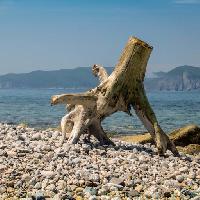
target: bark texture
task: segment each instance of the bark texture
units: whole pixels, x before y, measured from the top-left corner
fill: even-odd
[[[77,142],[81,134],[86,133],[94,135],[102,144],[113,144],[113,142],[108,138],[101,125],[101,121],[106,117],[118,111],[123,111],[130,115],[131,106],[133,107],[137,115],[151,135],[158,149],[158,154],[164,154],[168,148],[170,150],[176,155],[178,155],[175,145],[171,142],[159,125],[155,115],[150,105],[146,96],[143,83],[145,75],[147,63],[152,50],[152,47],[137,38],[131,37],[125,47],[119,60],[119,61],[111,75],[109,77],[104,67],[95,64],[92,69],[94,75],[99,77],[100,85],[92,90],[79,94],[65,94],[52,96],[52,105],[61,103],[66,104],[70,104],[70,108],[72,108],[69,113],[63,119],[61,124],[64,137],[62,143],[64,140],[66,135],[69,137],[68,142],[73,143]]]

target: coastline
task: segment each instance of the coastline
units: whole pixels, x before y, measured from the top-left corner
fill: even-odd
[[[91,143],[86,143],[82,141],[75,145],[71,145],[64,143],[62,147],[59,147],[59,142],[61,137],[61,133],[52,129],[38,130],[22,126],[9,125],[0,123],[0,177],[0,195],[1,199],[38,198],[48,199],[49,198],[60,199],[65,198],[82,200],[83,199],[133,199],[144,198],[171,199],[176,198],[183,199],[188,198],[192,199],[200,195],[199,180],[200,182],[200,157],[197,155],[187,155],[182,152],[180,158],[173,156],[168,150],[165,157],[161,157],[157,155],[155,146],[149,143],[145,144],[141,144],[121,141],[113,137],[116,146],[99,146],[98,142],[92,139]]]

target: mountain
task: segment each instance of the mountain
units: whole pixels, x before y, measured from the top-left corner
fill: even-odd
[[[171,90],[180,91],[191,90],[200,89],[200,68],[198,67],[188,66],[187,65],[183,66],[177,67],[168,72],[159,72],[154,74],[158,77],[157,78],[147,79],[145,81],[145,85],[147,90]]]
[[[73,69],[65,69],[50,71],[34,71],[29,73],[15,74],[8,74],[0,76],[0,88],[85,88],[89,88],[94,87],[98,85],[98,78],[94,77],[90,67],[81,67]],[[200,89],[200,67],[187,66],[183,66],[177,67],[168,72],[155,72],[156,78],[149,78],[145,79],[145,88],[148,90],[174,90],[178,91],[189,90]],[[105,69],[109,72],[109,75],[113,70],[113,68],[109,67]]]
[[[29,73],[15,74],[8,74],[0,76],[0,88],[68,88],[93,87],[97,85],[98,83],[98,78],[94,77],[92,74],[91,67],[78,67],[80,68],[70,69],[64,69],[52,71],[34,71]],[[109,74],[114,69],[112,68],[106,68]]]

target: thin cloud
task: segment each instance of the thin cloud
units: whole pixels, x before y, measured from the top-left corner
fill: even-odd
[[[179,4],[200,4],[200,0],[175,0],[174,3]]]

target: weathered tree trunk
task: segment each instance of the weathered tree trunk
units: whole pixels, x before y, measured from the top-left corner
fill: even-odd
[[[108,76],[104,68],[96,65],[93,66],[93,75],[99,76],[100,82],[99,86],[87,92],[80,94],[69,94],[57,95],[52,97],[52,104],[64,103],[75,105],[75,110],[78,104],[80,109],[71,111],[75,115],[69,120],[73,121],[73,125],[68,141],[71,143],[76,143],[82,133],[88,132],[88,133],[93,135],[103,144],[108,144],[113,143],[106,135],[101,126],[101,121],[106,117],[118,111],[123,111],[130,115],[130,110],[133,106],[137,115],[151,135],[157,146],[159,154],[164,154],[167,149],[171,150],[174,154],[179,155],[174,145],[160,127],[146,96],[143,83],[146,70],[146,66],[152,49],[153,48],[146,43],[136,38],[131,37],[128,42],[123,52],[119,61],[112,74]]]

